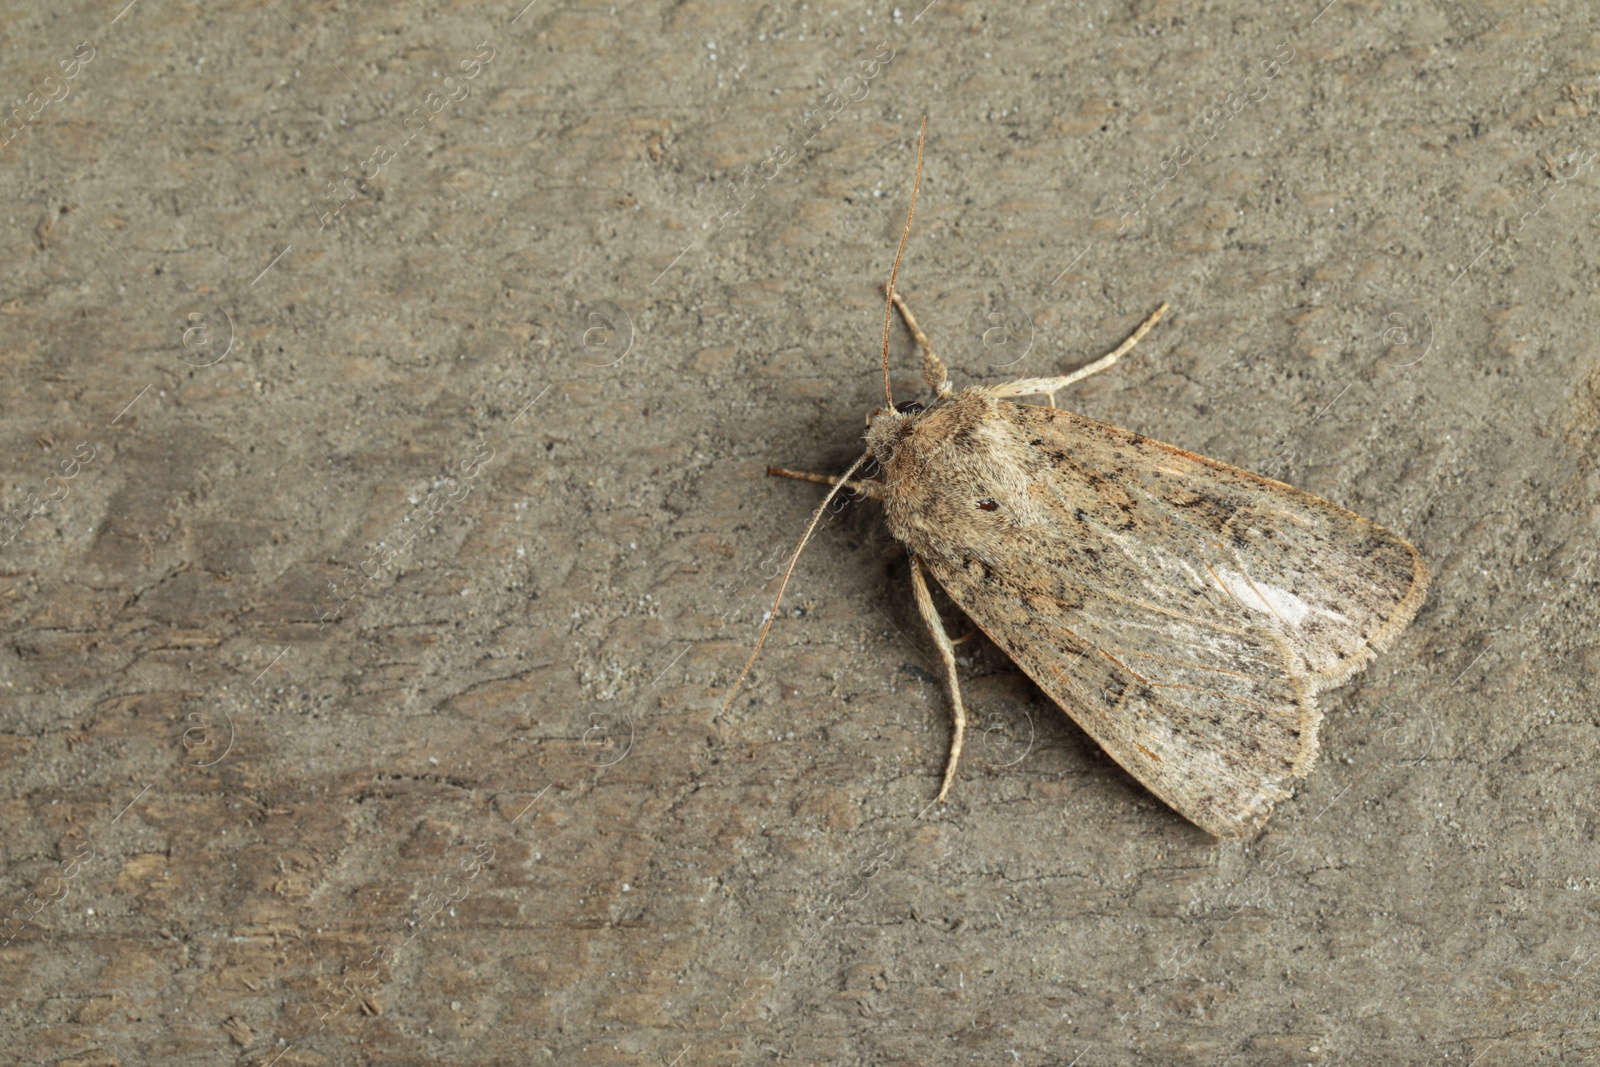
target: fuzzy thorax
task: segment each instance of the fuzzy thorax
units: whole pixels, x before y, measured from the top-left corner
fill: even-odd
[[[889,531],[923,558],[993,560],[1005,532],[1040,520],[1038,504],[1030,497],[1027,449],[1002,409],[1011,407],[982,388],[971,388],[939,398],[925,410],[909,413],[883,409],[871,418],[865,440],[884,473],[882,497]]]

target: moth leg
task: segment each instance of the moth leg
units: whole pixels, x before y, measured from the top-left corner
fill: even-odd
[[[918,608],[940,652],[946,668],[948,685],[952,701],[954,725],[953,735],[943,782],[935,803],[943,802],[955,778],[964,739],[966,716],[960,695],[953,644],[944,629],[924,576],[922,562],[913,554],[911,570]]]
[[[769,467],[767,472],[769,476],[780,476],[822,484],[833,485],[843,484],[848,490],[866,498],[876,499],[880,496],[878,483],[871,481],[846,480],[833,476],[788,470],[783,468]]]
[[[898,293],[892,293],[891,298],[917,343],[923,354],[923,378],[936,395],[945,395],[951,391],[947,370],[944,364],[933,352],[930,341],[921,329],[905,303]]]
[[[992,387],[988,390],[997,397],[1044,395],[1048,398],[1050,408],[1056,407],[1053,394],[1093,374],[1109,368],[1134,347],[1153,327],[1170,306],[1163,302],[1137,329],[1112,352],[1070,374],[1056,377],[1023,379]]]

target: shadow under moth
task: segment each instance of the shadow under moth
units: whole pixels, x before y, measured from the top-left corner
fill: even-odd
[[[1256,832],[1295,780],[1310,772],[1318,750],[1318,691],[1346,682],[1412,622],[1430,579],[1415,547],[1381,526],[1289,485],[1054,407],[1054,393],[1117,362],[1168,309],[1163,303],[1120,347],[1071,374],[953,390],[944,365],[894,289],[920,186],[922,135],[909,213],[886,292],[883,354],[885,405],[869,415],[865,453],[840,477],[772,469],[768,472],[832,485],[795,550],[751,658],[729,692],[726,707],[767,637],[794,565],[829,504],[842,489],[881,502],[888,530],[909,550],[915,599],[944,663],[955,720],[939,802],[955,779],[966,725],[953,650],[926,583],[930,572],[955,604],[1118,763],[1175,810],[1214,836],[1235,837]],[[887,340],[896,307],[923,353],[923,378],[934,394],[930,403],[893,403]],[[1049,407],[1011,403],[1011,399],[1044,395]],[[881,477],[854,478],[873,459]]]

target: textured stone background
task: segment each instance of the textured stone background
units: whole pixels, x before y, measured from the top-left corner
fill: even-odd
[[[7,1060],[48,1064],[1291,1064],[1600,1062],[1597,643],[1599,30],[1593,5],[1323,4],[806,5],[701,3],[392,6],[280,0],[226,6],[116,1],[0,10],[4,407],[0,789],[0,984]],[[1162,299],[1174,310],[1130,360],[1060,399],[1084,413],[1293,482],[1396,528],[1420,546],[1437,579],[1414,627],[1369,672],[1325,699],[1324,760],[1257,840],[1219,845],[1153,800],[981,640],[963,647],[975,735],[950,806],[925,813],[944,760],[949,718],[898,551],[871,506],[846,506],[816,536],[746,693],[717,714],[818,488],[763,478],[766,463],[839,470],[875,403],[879,303],[927,114],[926,178],[901,285],[961,384],[1070,369],[1108,349]],[[896,331],[896,389],[911,396],[918,363]]]

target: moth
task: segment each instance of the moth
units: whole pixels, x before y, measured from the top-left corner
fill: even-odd
[[[963,612],[1118,763],[1169,806],[1212,835],[1234,837],[1254,833],[1316,760],[1320,719],[1316,695],[1360,671],[1413,621],[1430,579],[1416,548],[1388,529],[1289,485],[1055,407],[1054,394],[1122,359],[1168,309],[1164,303],[1114,351],[1070,374],[954,390],[944,365],[894,288],[920,185],[922,138],[919,133],[917,178],[887,291],[883,346],[885,404],[868,415],[865,453],[840,477],[769,468],[769,473],[832,485],[795,551],[750,660],[728,693],[729,702],[764,642],[795,564],[829,504],[842,489],[881,502],[888,531],[908,549],[914,598],[943,660],[955,724],[938,803],[955,781],[966,726],[953,646],[929,591],[929,573]],[[888,340],[896,308],[921,350],[931,402],[895,404],[890,390]],[[1046,398],[1048,407],[1012,402],[1032,395]],[[872,459],[880,477],[854,477]]]

